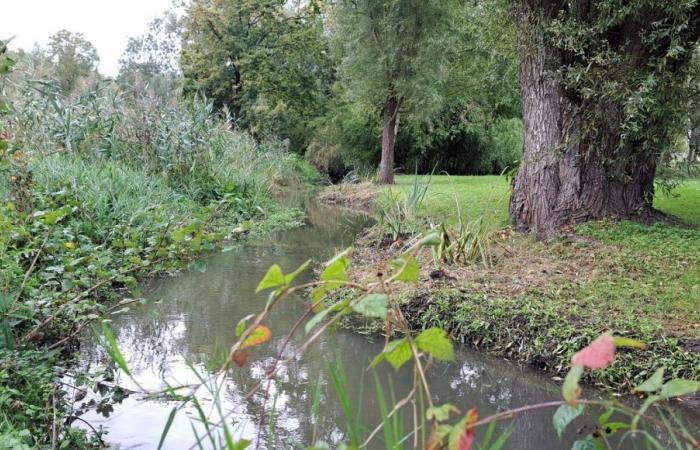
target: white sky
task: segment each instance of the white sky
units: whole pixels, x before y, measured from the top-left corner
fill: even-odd
[[[146,31],[148,22],[170,7],[171,0],[0,0],[0,9],[2,13],[0,24],[0,40],[15,36],[9,48],[31,50],[36,42],[43,46],[48,42],[49,36],[62,29],[82,33],[96,48],[100,58],[99,70],[103,75],[114,76],[118,71],[118,60],[125,50],[128,38],[142,34]]]

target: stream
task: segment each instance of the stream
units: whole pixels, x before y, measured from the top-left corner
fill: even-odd
[[[208,374],[215,355],[225,355],[235,339],[235,327],[241,317],[262,311],[267,295],[254,295],[255,288],[272,263],[280,264],[284,272],[290,272],[311,257],[320,263],[350,245],[368,221],[343,210],[311,203],[307,206],[308,224],[301,228],[276,234],[261,240],[239,243],[232,250],[205,257],[207,269],[204,273],[193,269],[177,276],[157,278],[145,284],[143,294],[150,302],[115,317],[111,327],[134,378],[144,389],[159,390],[165,387],[164,380],[173,385],[198,383],[197,373]],[[295,443],[311,444],[314,439],[327,442],[333,447],[346,439],[346,421],[329,376],[328,361],[338,356],[345,368],[349,395],[364,427],[372,431],[381,421],[373,374],[368,362],[382,349],[383,340],[341,330],[331,336],[323,336],[306,354],[280,366],[277,379],[271,384],[267,412],[274,403],[274,416],[269,428],[262,433],[265,446],[279,449],[296,448]],[[511,408],[560,398],[560,385],[532,369],[469,350],[459,350],[454,363],[434,365],[428,372],[434,404],[452,403],[463,411],[477,407],[481,418]],[[255,440],[263,397],[262,392],[245,399],[245,394],[262,379],[286,335],[306,307],[300,298],[287,298],[265,322],[272,330],[273,340],[253,350],[247,364],[219,380],[221,388],[216,395],[201,388],[197,395],[203,411],[217,419],[216,403],[226,412],[233,412],[228,418],[234,439],[245,438]],[[103,427],[107,432],[105,439],[114,449],[156,449],[171,411],[179,402],[163,398],[145,398],[133,393],[117,403],[89,409],[81,418],[95,428]],[[512,421],[513,433],[505,449],[570,449],[573,442],[591,432],[596,418],[584,417],[575,420],[560,441],[552,425],[553,409],[529,413]],[[195,408],[189,407],[176,412],[163,448],[176,450],[196,448],[195,432],[203,434]],[[110,358],[92,336],[84,336],[79,369],[88,373],[103,370]],[[376,371],[389,395],[389,379],[398,399],[403,397],[413,384],[410,368],[396,372],[383,362]],[[114,384],[136,390],[135,383],[115,369]],[[304,340],[303,329],[290,343],[284,354],[292,356]],[[320,393],[320,413],[316,421],[312,416],[314,390]],[[367,448],[384,449],[381,431]],[[212,443],[205,439],[201,448],[213,448]],[[74,426],[87,427],[83,421],[76,421]],[[82,403],[96,398],[92,393]],[[403,429],[411,430],[409,420]]]

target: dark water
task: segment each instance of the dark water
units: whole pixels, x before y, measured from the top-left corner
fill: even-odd
[[[235,325],[242,316],[262,310],[266,296],[252,294],[271,263],[279,263],[285,272],[293,270],[309,257],[321,262],[350,244],[364,221],[335,209],[309,205],[309,226],[266,238],[262,241],[242,244],[230,251],[208,257],[206,273],[194,271],[153,281],[146,288],[149,304],[117,317],[112,325],[116,338],[134,376],[142,387],[154,390],[163,389],[165,380],[173,386],[198,382],[194,369],[205,375],[207,363],[217,354],[225,353],[235,338]],[[339,355],[346,369],[350,396],[364,426],[372,430],[380,421],[373,375],[367,364],[381,349],[382,343],[354,333],[340,331],[331,338],[325,336],[303,356],[280,368],[278,377],[271,385],[268,411],[274,400],[276,410],[273,431],[264,430],[263,439],[275,448],[294,448],[293,442],[311,443],[314,438],[328,442],[332,447],[346,438],[345,419],[328,376],[327,361]],[[428,372],[435,404],[452,403],[462,410],[477,408],[481,417],[503,410],[559,398],[560,387],[547,377],[506,361],[469,351],[458,352],[456,362],[435,366]],[[265,321],[273,332],[273,340],[255,351],[245,368],[236,368],[231,375],[219,379],[218,402],[214,401],[213,389],[201,389],[196,393],[206,415],[215,423],[220,416],[215,404],[221,405],[223,411],[234,411],[227,420],[235,438],[255,439],[263,398],[260,393],[244,401],[244,396],[265,374],[285,335],[305,308],[301,298],[290,298]],[[95,427],[103,426],[109,431],[106,440],[116,449],[156,449],[169,414],[177,402],[144,398],[135,393],[115,405],[110,413],[88,412],[81,417]],[[570,449],[573,441],[589,432],[595,420],[591,418],[579,418],[561,441],[552,428],[552,409],[525,415],[512,422],[514,430],[506,449]],[[200,435],[203,428],[192,407],[177,412],[163,449],[189,449],[196,443],[193,427]],[[412,372],[382,367],[376,371],[388,391],[388,378],[400,399],[412,386]],[[108,359],[104,351],[87,337],[82,355],[82,370],[93,371],[103,367]],[[320,419],[312,420],[312,392],[320,382]],[[303,332],[290,343],[285,355],[292,356],[303,340]],[[385,448],[381,431],[367,448],[374,449]],[[118,385],[134,388],[134,383],[122,374],[115,381]],[[208,440],[202,448],[215,447]]]

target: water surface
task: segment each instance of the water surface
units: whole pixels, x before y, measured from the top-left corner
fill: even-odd
[[[241,317],[262,310],[266,295],[253,295],[255,288],[271,264],[280,264],[287,273],[311,257],[320,262],[348,246],[366,221],[341,210],[311,204],[307,226],[268,237],[258,242],[246,242],[227,252],[213,255],[205,259],[207,270],[203,273],[193,270],[175,277],[164,277],[151,282],[144,288],[149,304],[117,317],[112,326],[119,345],[135,378],[142,387],[153,390],[163,389],[165,380],[172,385],[197,383],[198,379],[193,370],[206,375],[208,363],[225,353],[235,340],[235,325]],[[293,448],[295,444],[323,440],[333,445],[346,439],[346,421],[329,379],[327,362],[339,356],[346,370],[350,396],[364,426],[372,430],[381,420],[375,392],[373,371],[368,368],[370,360],[381,350],[383,342],[350,332],[340,331],[332,337],[324,337],[303,356],[281,366],[276,380],[271,384],[267,411],[274,401],[275,413],[273,431],[264,430],[262,447]],[[455,363],[435,365],[428,373],[435,405],[450,403],[463,410],[477,408],[481,417],[503,410],[559,398],[560,386],[543,375],[509,362],[470,351],[459,351]],[[266,323],[272,330],[274,339],[253,352],[248,364],[220,380],[219,403],[224,411],[232,411],[227,420],[236,438],[256,439],[263,400],[262,392],[244,400],[245,394],[265,375],[287,332],[306,308],[301,298],[289,298],[281,307],[273,311]],[[95,427],[105,427],[108,432],[106,440],[116,449],[156,449],[171,410],[179,403],[162,399],[145,399],[134,393],[111,407],[90,410],[81,417]],[[505,449],[570,449],[573,441],[590,432],[596,421],[592,418],[579,418],[560,441],[552,427],[552,410],[529,413],[513,422],[513,436]],[[176,450],[192,448],[196,441],[193,429],[201,431],[194,408],[186,408],[176,414],[163,448]],[[398,398],[410,390],[412,379],[411,370],[396,372],[384,365],[376,371],[388,391],[390,382]],[[109,360],[102,348],[87,337],[83,346],[81,368],[87,372],[102,368]],[[212,393],[200,388],[197,394],[203,410],[213,418],[218,417]],[[320,419],[314,422],[311,413],[314,388],[320,385]],[[293,338],[284,355],[292,356],[303,341],[303,332]],[[122,374],[114,381],[121,386],[137,389],[133,382]],[[384,449],[380,432],[368,449]],[[211,448],[212,444],[204,440],[202,448]]]

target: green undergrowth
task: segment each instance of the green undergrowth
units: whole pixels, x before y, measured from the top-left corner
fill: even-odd
[[[232,170],[224,177],[218,169],[206,181],[190,179],[186,182],[118,160],[56,155],[29,161],[25,168],[3,175],[0,206],[0,341],[0,448],[46,448],[52,446],[53,427],[58,423],[61,448],[85,448],[97,446],[78,431],[61,425],[72,420],[63,406],[65,394],[60,381],[64,368],[70,361],[76,338],[81,332],[89,332],[92,324],[139,304],[139,282],[147,277],[191,268],[202,269],[196,261],[199,256],[216,250],[226,242],[300,225],[304,214],[293,203],[275,201],[270,186],[281,185],[301,191],[310,181],[310,174],[303,173],[292,157],[286,162],[256,154],[260,172],[248,178]],[[32,184],[10,186],[19,175],[32,180]]]

